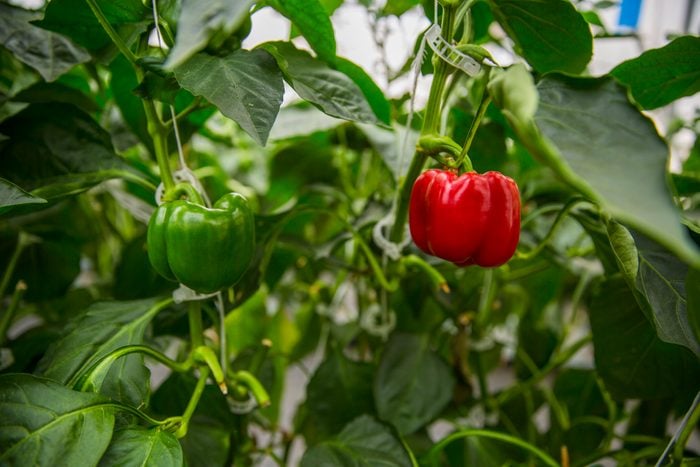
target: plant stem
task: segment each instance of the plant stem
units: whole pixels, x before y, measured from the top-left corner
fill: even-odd
[[[194,413],[205,388],[207,379],[209,377],[210,371],[209,367],[205,366],[200,368],[200,375],[196,386],[188,404],[182,416],[182,424],[175,434],[176,438],[183,438],[187,433],[189,421],[190,421]]]
[[[700,419],[700,392],[698,392],[689,409],[686,413],[679,427],[654,466],[659,467],[663,465],[671,455],[673,449],[673,466],[680,466],[683,458],[683,451],[689,437]]]
[[[119,35],[113,28],[98,5],[96,0],[86,0],[90,8],[100,24],[115,45],[119,50],[135,68],[138,68],[137,62],[137,58],[127,46]]]
[[[420,175],[428,155],[416,152],[401,186],[398,198],[394,224],[390,232],[390,241],[395,242],[401,242],[408,214],[408,206],[413,185],[416,179]],[[426,110],[426,115],[420,135],[435,134],[439,132],[439,126],[443,91],[447,80],[449,65],[440,59],[436,65]],[[455,15],[456,9],[454,5],[445,5],[442,21],[442,34],[445,39],[450,41],[454,32]]]
[[[155,155],[158,165],[161,179],[163,183],[166,193],[174,188],[175,183],[170,166],[169,159],[169,154],[167,140],[167,129],[161,121],[158,115],[153,101],[149,100],[142,101],[147,120],[147,126],[149,134],[153,141]]]
[[[428,464],[438,466],[438,454],[449,444],[455,440],[472,436],[494,439],[513,445],[520,447],[536,456],[546,465],[552,467],[559,467],[559,464],[547,454],[535,446],[516,437],[493,431],[478,429],[469,429],[459,431],[448,436],[432,447],[428,454]]]
[[[191,344],[193,350],[204,345],[203,336],[203,329],[201,309],[201,303],[197,301],[192,301],[188,303],[188,316]]]
[[[20,280],[16,285],[9,307],[5,312],[0,319],[0,347],[4,344],[7,334],[7,332],[19,307],[19,303],[27,288],[25,281]]]
[[[476,114],[472,121],[460,155],[457,161],[458,166],[463,164],[465,171],[472,171],[473,169],[471,161],[468,155],[469,149],[470,149],[481,122],[491,101],[486,84],[487,84],[490,76],[490,67],[486,67],[483,78],[484,82],[484,87]]]
[[[24,232],[20,232],[17,243],[0,282],[0,301],[4,297],[5,293],[16,267],[19,258],[24,248],[32,242],[31,236]]]

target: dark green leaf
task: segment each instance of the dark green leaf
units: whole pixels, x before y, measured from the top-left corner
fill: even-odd
[[[264,45],[265,49],[269,51],[275,58],[284,75],[285,79],[300,97],[310,102],[329,115],[347,120],[378,124],[378,120],[364,96],[363,92],[348,76],[331,68],[325,63],[310,56],[307,52],[296,49],[292,44],[281,42],[272,42]]]
[[[26,16],[26,12],[0,3],[0,43],[9,50],[20,60],[38,71],[46,81],[53,81],[77,64],[89,61],[90,55],[82,48],[75,45],[67,38],[60,35],[29,24],[27,20],[21,17]]]
[[[693,332],[689,319],[686,301],[686,290],[685,283],[689,270],[688,266],[658,244],[637,233],[634,237],[639,254],[639,268],[636,280],[636,287],[646,298],[651,307],[652,321],[659,337],[663,341],[684,346],[693,352],[700,358],[700,345]],[[697,288],[700,284],[693,286]]]
[[[114,53],[113,43],[100,24],[85,0],[53,0],[48,4],[43,20],[33,23],[42,28],[62,34],[70,38],[78,44],[93,52],[101,53],[107,49]],[[150,17],[150,12],[141,0],[97,0],[97,4],[108,21],[127,44],[132,42],[145,27],[144,21]]]
[[[401,126],[396,125],[391,129],[382,128],[375,125],[363,124],[359,124],[358,128],[365,134],[373,148],[379,153],[386,165],[394,176],[394,180],[397,181],[406,174],[418,139],[418,133]]]
[[[105,399],[98,395],[73,391],[52,381],[25,374],[0,375],[0,465],[96,465],[110,442],[114,423],[114,415],[111,408],[100,405]]]
[[[160,309],[153,299],[122,302],[100,302],[91,306],[81,315],[76,318],[61,339],[53,344],[39,364],[37,373],[65,384],[103,357],[118,348],[128,345],[142,344],[145,331],[147,326]],[[102,392],[118,400],[138,406],[148,401],[150,371],[144,366],[143,356],[135,353],[121,358],[113,364],[102,386]]]
[[[354,420],[346,426],[336,439],[327,441],[308,450],[304,455],[301,461],[301,467],[331,466],[344,467],[410,467],[412,463],[400,441],[390,428],[378,422],[370,416],[364,415]]]
[[[681,225],[680,217],[667,189],[665,173],[668,148],[656,132],[653,123],[630,104],[623,89],[610,79],[570,79],[548,75],[539,84],[540,103],[535,119],[542,133],[554,143],[564,160],[555,162],[555,168],[584,186],[590,195],[616,218],[642,232],[690,263],[697,261],[700,256]],[[639,201],[639,187],[644,187],[644,203]]]
[[[265,144],[280,107],[284,92],[282,76],[274,61],[266,51],[260,50],[251,51],[239,50],[223,58],[199,53],[182,65],[175,69],[175,75],[181,86],[197,96],[203,96],[218,108],[223,114],[237,122],[252,138],[261,144]]]
[[[344,58],[338,57],[335,63],[336,68],[351,78],[362,91],[373,111],[379,120],[388,125],[391,119],[391,107],[383,92],[363,69],[354,63]]]
[[[0,146],[0,171],[4,177],[28,190],[34,195],[49,199],[80,192],[104,180],[123,175],[129,166],[114,153],[110,137],[90,116],[72,105],[56,103],[46,104],[33,104],[18,114],[0,124],[0,132],[9,135],[11,139]]]
[[[700,270],[693,268],[691,268],[687,274],[685,286],[687,293],[687,313],[689,322],[694,334],[696,341],[700,341]]]
[[[100,110],[96,103],[89,97],[81,91],[73,87],[57,82],[49,83],[39,82],[21,91],[14,96],[12,100],[17,102],[36,103],[43,103],[58,102],[73,105],[88,113]]]
[[[382,355],[374,384],[374,395],[378,413],[381,419],[391,423],[402,434],[410,434],[433,420],[451,400],[454,383],[454,379],[448,366],[442,359],[428,348],[427,336],[404,334],[394,334],[387,344]]]
[[[675,39],[663,48],[648,50],[636,58],[623,62],[611,71],[612,76],[628,86],[635,100],[645,109],[654,109],[668,104],[682,97],[693,95],[700,91],[700,37],[684,36]]]
[[[296,26],[320,59],[332,64],[336,57],[336,45],[333,27],[327,12],[318,0],[274,0],[273,5]]]
[[[179,18],[176,40],[165,64],[166,68],[173,70],[184,63],[198,52],[203,50],[211,38],[216,34],[228,35],[234,32],[243,22],[249,14],[249,10],[255,0],[240,0],[236,1],[216,0],[209,1],[189,0],[183,0]]]
[[[568,0],[489,0],[494,16],[515,43],[523,57],[538,71],[542,73],[557,71],[575,74],[583,71],[592,57],[592,36],[588,24]]]
[[[115,432],[108,449],[100,461],[100,466],[139,467],[149,465],[174,467],[183,465],[183,455],[181,446],[177,438],[171,433],[155,428],[148,429],[143,427],[133,426]]]
[[[589,307],[589,312],[594,344],[596,369],[613,396],[617,399],[633,398],[650,399],[664,398],[696,391],[700,381],[700,365],[695,357],[685,348],[661,341],[635,300],[634,295],[622,278],[613,278],[602,283],[596,292]]]
[[[342,354],[332,353],[318,368],[308,383],[306,391],[306,401],[303,408],[306,414],[304,429],[305,436],[309,444],[336,434],[349,422],[360,415],[373,412],[372,383],[374,368],[369,364],[351,361],[345,358]]]
[[[48,202],[45,199],[34,196],[7,180],[0,178],[0,215],[10,210],[12,206],[31,204],[40,204]]]

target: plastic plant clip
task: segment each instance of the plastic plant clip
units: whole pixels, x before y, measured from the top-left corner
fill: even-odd
[[[471,76],[477,75],[481,69],[481,65],[471,57],[461,52],[446,41],[441,34],[441,27],[437,24],[433,24],[426,32],[424,38],[428,45],[437,55],[447,63],[463,71]]]

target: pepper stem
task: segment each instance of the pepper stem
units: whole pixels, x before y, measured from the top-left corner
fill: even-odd
[[[457,162],[458,166],[461,166],[465,172],[473,171],[473,167],[470,159],[468,155],[469,150],[472,144],[481,122],[491,101],[491,98],[488,92],[487,86],[490,76],[490,67],[486,66],[483,78],[483,82],[484,86],[479,105],[474,118],[471,123],[469,130]]]

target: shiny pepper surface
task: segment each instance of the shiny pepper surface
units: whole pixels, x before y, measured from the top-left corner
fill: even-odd
[[[147,239],[149,259],[155,270],[163,276],[171,280],[175,280],[200,293],[212,293],[234,285],[243,275],[251,262],[255,243],[254,218],[247,201],[241,194],[229,193],[220,198],[211,209],[185,200],[178,200],[164,203],[156,209],[149,222]]]
[[[459,176],[455,172],[433,169],[422,173],[414,183],[411,195],[409,213],[410,232],[415,243],[422,251],[462,266],[475,264],[484,267],[495,267],[507,262],[513,255],[518,243],[520,231],[520,198],[517,185],[512,179],[498,172],[477,173],[469,172]]]

